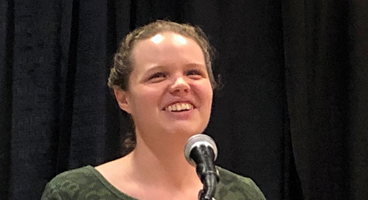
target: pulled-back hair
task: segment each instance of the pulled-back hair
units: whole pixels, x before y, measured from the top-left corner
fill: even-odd
[[[173,32],[194,40],[200,47],[204,55],[206,68],[213,90],[216,86],[216,82],[213,75],[212,68],[212,58],[213,52],[211,47],[208,41],[207,37],[201,28],[192,26],[187,24],[181,24],[173,22],[161,20],[158,20],[142,27],[136,29],[128,34],[123,40],[120,45],[120,47],[114,57],[113,67],[111,68],[110,75],[108,79],[108,87],[115,89],[119,89],[127,91],[129,87],[129,78],[134,66],[134,61],[132,53],[136,43],[143,40],[150,38],[160,33],[167,32]]]

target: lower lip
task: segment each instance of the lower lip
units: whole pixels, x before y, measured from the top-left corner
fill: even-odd
[[[190,117],[194,111],[196,109],[192,109],[190,110],[178,112],[173,112],[164,110],[167,112],[165,113],[167,113],[172,117],[177,118],[175,119],[180,119],[182,120],[190,118]]]

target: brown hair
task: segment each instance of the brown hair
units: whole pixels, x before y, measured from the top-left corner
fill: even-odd
[[[213,89],[215,89],[217,85],[212,70],[212,65],[213,51],[210,45],[207,37],[201,28],[192,26],[188,24],[181,24],[169,21],[161,20],[156,21],[136,29],[131,32],[123,39],[117,52],[114,57],[113,67],[111,68],[109,77],[108,78],[108,86],[113,89],[120,89],[125,91],[129,91],[129,78],[134,66],[134,60],[132,54],[134,46],[140,41],[150,38],[157,34],[164,32],[173,32],[194,40],[201,48],[204,56],[207,71]],[[127,133],[127,138],[124,142],[125,148],[125,155],[135,148],[136,138],[134,132],[134,123],[130,117],[132,133]]]

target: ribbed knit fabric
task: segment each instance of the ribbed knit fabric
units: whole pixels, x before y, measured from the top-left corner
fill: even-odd
[[[81,200],[88,199],[100,199],[111,200],[115,199],[124,200],[138,200],[127,195],[120,191],[112,185],[96,170],[91,166],[87,166],[85,167],[65,172],[58,175],[48,183],[45,189],[41,200],[54,200],[77,199]],[[256,184],[249,178],[243,177],[222,168],[218,166],[220,177],[220,181],[217,186],[217,190],[215,196],[215,200],[264,200],[265,198],[263,194]]]

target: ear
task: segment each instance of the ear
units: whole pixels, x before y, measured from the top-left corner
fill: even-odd
[[[130,114],[131,114],[130,104],[129,103],[128,96],[127,92],[119,89],[114,89],[114,91],[115,97],[117,101],[120,108],[126,112]]]

